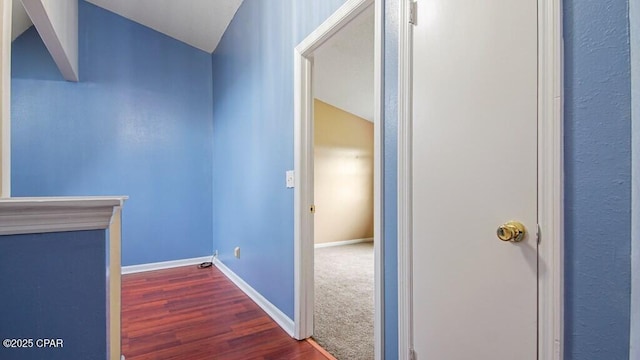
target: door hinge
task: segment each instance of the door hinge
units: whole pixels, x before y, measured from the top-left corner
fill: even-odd
[[[409,24],[416,25],[417,23],[417,1],[411,1],[410,4]]]
[[[541,228],[539,224],[536,224],[536,230],[537,244],[540,245],[541,243]]]
[[[409,351],[409,360],[416,360],[416,354],[414,349],[412,347]]]
[[[310,208],[310,213],[314,214],[315,212],[315,205],[311,205]]]

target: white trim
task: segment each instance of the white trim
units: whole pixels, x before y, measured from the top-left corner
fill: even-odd
[[[378,239],[374,243],[374,354],[374,360],[380,360],[384,359],[385,343],[385,324],[384,317],[385,311],[384,258],[384,163],[384,150],[383,141],[384,125],[383,121],[384,105],[384,61],[384,33],[385,5],[383,0],[374,2],[374,90],[374,239]]]
[[[539,48],[539,111],[538,134],[538,216],[542,234],[539,249],[539,264],[547,268],[539,273],[539,303],[538,352],[540,360],[563,360],[564,273],[564,256],[563,131],[563,100],[562,5],[561,0],[538,0]],[[408,21],[410,0],[401,0],[399,19],[399,78],[398,101],[399,107],[398,130],[399,135],[398,152],[398,262],[399,312],[399,359],[409,359],[409,351],[412,347],[411,288],[411,134],[411,107],[412,27]]]
[[[409,22],[410,0],[400,0],[399,4],[398,69],[398,176],[397,182],[398,190],[398,305],[398,359],[407,360],[411,358],[410,351],[413,347],[412,296],[412,262],[411,249],[412,217],[411,213],[412,205],[411,160],[412,139],[411,134],[412,90],[412,43],[411,45],[413,27]]]
[[[14,198],[0,199],[0,235],[25,234],[71,231],[104,229],[108,228],[112,220],[115,207],[121,207],[127,198],[125,195],[120,197],[92,197],[44,198]]]
[[[309,149],[309,145],[313,143],[311,124],[301,121],[312,117],[312,103],[306,99],[311,98],[311,61],[294,50],[294,92],[295,96],[294,101],[294,148],[295,176],[294,199],[294,320],[295,326],[294,337],[299,340],[309,337],[313,334],[313,317],[314,285],[307,279],[313,279],[313,217],[308,209],[313,203],[313,192],[308,190],[313,188],[313,160],[312,153]]]
[[[303,57],[309,57],[313,52],[342,28],[366,9],[374,3],[374,0],[349,0],[337,10],[301,42],[295,48],[296,52]]]
[[[243,280],[225,265],[218,258],[214,258],[214,264],[223,274],[237,286],[261,308],[286,332],[293,337],[294,333],[294,322],[286,315]]]
[[[15,197],[3,199],[0,199],[0,206],[13,206],[25,208],[56,206],[67,206],[90,207],[111,205],[114,206],[123,206],[124,202],[128,199],[128,196],[71,196],[67,197]]]
[[[109,227],[109,238],[107,258],[108,269],[107,290],[107,301],[108,307],[107,318],[108,338],[107,359],[118,359],[121,355],[121,290],[121,244],[122,222],[121,220],[122,208],[119,206],[114,207],[112,220]]]
[[[308,210],[313,203],[313,98],[311,82],[313,52],[344,26],[370,6],[375,5],[376,15],[374,61],[375,110],[374,117],[374,190],[374,217],[374,253],[376,290],[374,327],[376,348],[376,359],[382,359],[383,343],[384,293],[382,270],[383,255],[382,222],[382,137],[381,133],[382,105],[382,36],[383,2],[379,0],[349,0],[297,46],[294,51],[294,161],[295,171],[294,208],[294,313],[295,325],[294,338],[303,339],[313,335],[313,303],[314,299],[313,270],[313,216]]]
[[[121,274],[123,275],[144,272],[167,269],[179,267],[183,266],[196,265],[205,262],[210,262],[213,256],[205,256],[194,258],[184,259],[168,261],[151,263],[123,266],[121,269]]]
[[[355,239],[351,240],[337,241],[322,243],[318,243],[314,244],[314,248],[316,249],[321,248],[334,247],[339,246],[350,245],[367,242],[373,242],[375,238],[364,238],[360,239]]]
[[[12,1],[3,1],[0,15],[1,19],[1,27],[0,68],[0,198],[7,198],[11,196],[11,96],[11,49],[12,15]]]
[[[562,0],[538,0],[539,58],[539,72],[538,169],[538,219],[541,232],[541,242],[538,248],[539,256],[539,289],[538,350],[540,360],[562,360],[564,351],[564,193],[563,90],[563,81]]]

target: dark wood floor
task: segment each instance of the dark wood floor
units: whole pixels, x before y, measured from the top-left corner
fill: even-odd
[[[216,268],[199,269],[195,266],[177,268],[122,276],[122,350],[127,360],[158,359],[194,360],[199,359],[245,360],[249,359],[326,360],[325,356],[306,341],[296,341],[287,334],[262,310]]]

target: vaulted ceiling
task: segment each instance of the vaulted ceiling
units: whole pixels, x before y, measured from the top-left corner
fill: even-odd
[[[373,7],[360,15],[315,52],[314,91],[317,98],[373,122],[373,58],[374,24]],[[91,3],[209,53],[213,52],[243,0],[79,0]],[[22,0],[13,0],[13,16],[12,39],[16,38],[33,25],[22,4]]]
[[[367,120],[374,121],[374,15],[373,5],[371,6],[337,33],[319,48],[314,54],[314,93],[316,98]]]
[[[136,22],[209,53],[213,52],[240,5],[242,0],[107,0],[86,0],[91,3]],[[32,25],[22,5],[21,0],[13,0],[13,25],[12,38],[14,39]]]
[[[241,4],[243,0],[138,0],[134,1],[128,0],[87,0],[87,1],[174,38],[207,52],[211,53],[215,49],[227,27]]]

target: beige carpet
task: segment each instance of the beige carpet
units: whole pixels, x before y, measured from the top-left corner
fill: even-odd
[[[330,247],[315,249],[315,288],[314,339],[325,349],[339,360],[369,360],[374,359],[374,266],[373,243],[359,243],[359,244]]]

